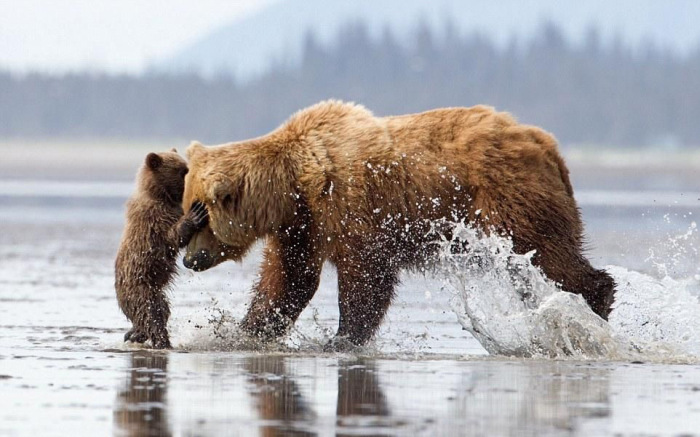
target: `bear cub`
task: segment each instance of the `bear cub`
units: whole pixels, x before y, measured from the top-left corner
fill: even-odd
[[[115,286],[118,303],[122,311],[132,323],[132,329],[125,334],[124,340],[141,343],[150,340],[154,349],[171,348],[167,325],[170,313],[167,290],[176,273],[176,259],[179,249],[187,245],[196,231],[206,224],[207,219],[206,210],[201,204],[193,205],[187,216],[183,216],[182,200],[184,189],[184,179],[188,171],[187,162],[173,149],[169,152],[148,154],[137,176],[135,192],[127,202],[125,227],[115,262]]]

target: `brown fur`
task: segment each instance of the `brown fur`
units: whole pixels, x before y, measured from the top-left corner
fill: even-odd
[[[228,259],[239,260],[257,238],[266,238],[267,244],[260,279],[243,326],[254,333],[283,334],[316,292],[322,262],[331,261],[338,269],[340,319],[338,335],[362,345],[375,333],[391,301],[400,269],[421,266],[430,256],[429,222],[440,219],[465,220],[485,230],[511,233],[518,254],[536,249],[535,263],[565,290],[581,293],[595,312],[606,319],[613,299],[614,282],[606,272],[594,269],[583,256],[583,228],[566,167],[553,137],[539,128],[516,123],[510,115],[485,107],[440,109],[412,115],[378,118],[362,107],[329,100],[301,111],[272,133],[253,140],[207,148],[195,142],[187,151],[191,171],[187,177],[183,205],[204,201],[209,211],[209,226],[194,237],[189,246],[184,264],[202,271]]]
[[[178,225],[183,213],[181,204],[187,165],[184,159],[174,152],[166,152],[158,154],[149,154],[137,177],[137,190],[127,203],[126,224],[115,263],[115,287],[119,306],[133,324],[133,328],[124,339],[139,342],[150,340],[155,348],[171,348],[167,327],[170,310],[166,291],[176,273],[176,258],[180,246]]]

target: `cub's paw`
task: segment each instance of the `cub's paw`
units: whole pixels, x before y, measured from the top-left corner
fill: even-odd
[[[194,229],[199,230],[203,229],[208,224],[209,220],[209,216],[208,211],[206,207],[203,203],[199,201],[195,201],[192,205],[190,210],[188,214],[188,217]]]
[[[202,202],[197,201],[192,204],[190,209],[179,221],[177,225],[176,230],[178,237],[178,244],[180,248],[184,247],[188,244],[195,234],[205,228],[209,222],[209,216],[206,207]]]

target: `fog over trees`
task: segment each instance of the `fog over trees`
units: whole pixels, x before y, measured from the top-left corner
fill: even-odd
[[[446,106],[491,105],[514,114],[520,121],[537,124],[554,133],[563,144],[598,145],[614,147],[700,145],[700,46],[691,54],[683,57],[652,45],[642,48],[630,47],[619,41],[604,45],[593,28],[582,45],[571,44],[554,25],[544,25],[535,38],[499,47],[482,35],[461,36],[451,26],[439,38],[424,26],[417,26],[411,47],[399,44],[388,30],[380,39],[372,39],[361,22],[339,29],[337,43],[330,48],[317,43],[313,35],[307,35],[302,63],[294,68],[280,64],[255,81],[240,83],[225,75],[207,81],[197,76],[144,75],[139,77],[80,74],[57,76],[38,74],[19,76],[0,71],[0,137],[69,138],[197,139],[210,143],[245,139],[273,129],[295,111],[322,99],[335,98],[360,102],[379,115],[399,114]]]

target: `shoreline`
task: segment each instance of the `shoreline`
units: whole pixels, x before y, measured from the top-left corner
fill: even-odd
[[[73,141],[61,139],[53,140],[0,139],[0,152],[3,158],[0,162],[0,179],[11,177],[24,178],[27,174],[42,175],[44,171],[48,175],[79,178],[98,176],[107,179],[112,177],[132,179],[147,153],[168,150],[174,147],[183,157],[190,141],[178,139],[168,140],[146,140],[82,139]],[[613,149],[605,147],[560,146],[560,151],[573,173],[577,170],[604,169],[621,171],[640,169],[659,171],[683,171],[700,169],[700,149],[671,149],[667,150],[643,148],[638,149],[624,148]]]

